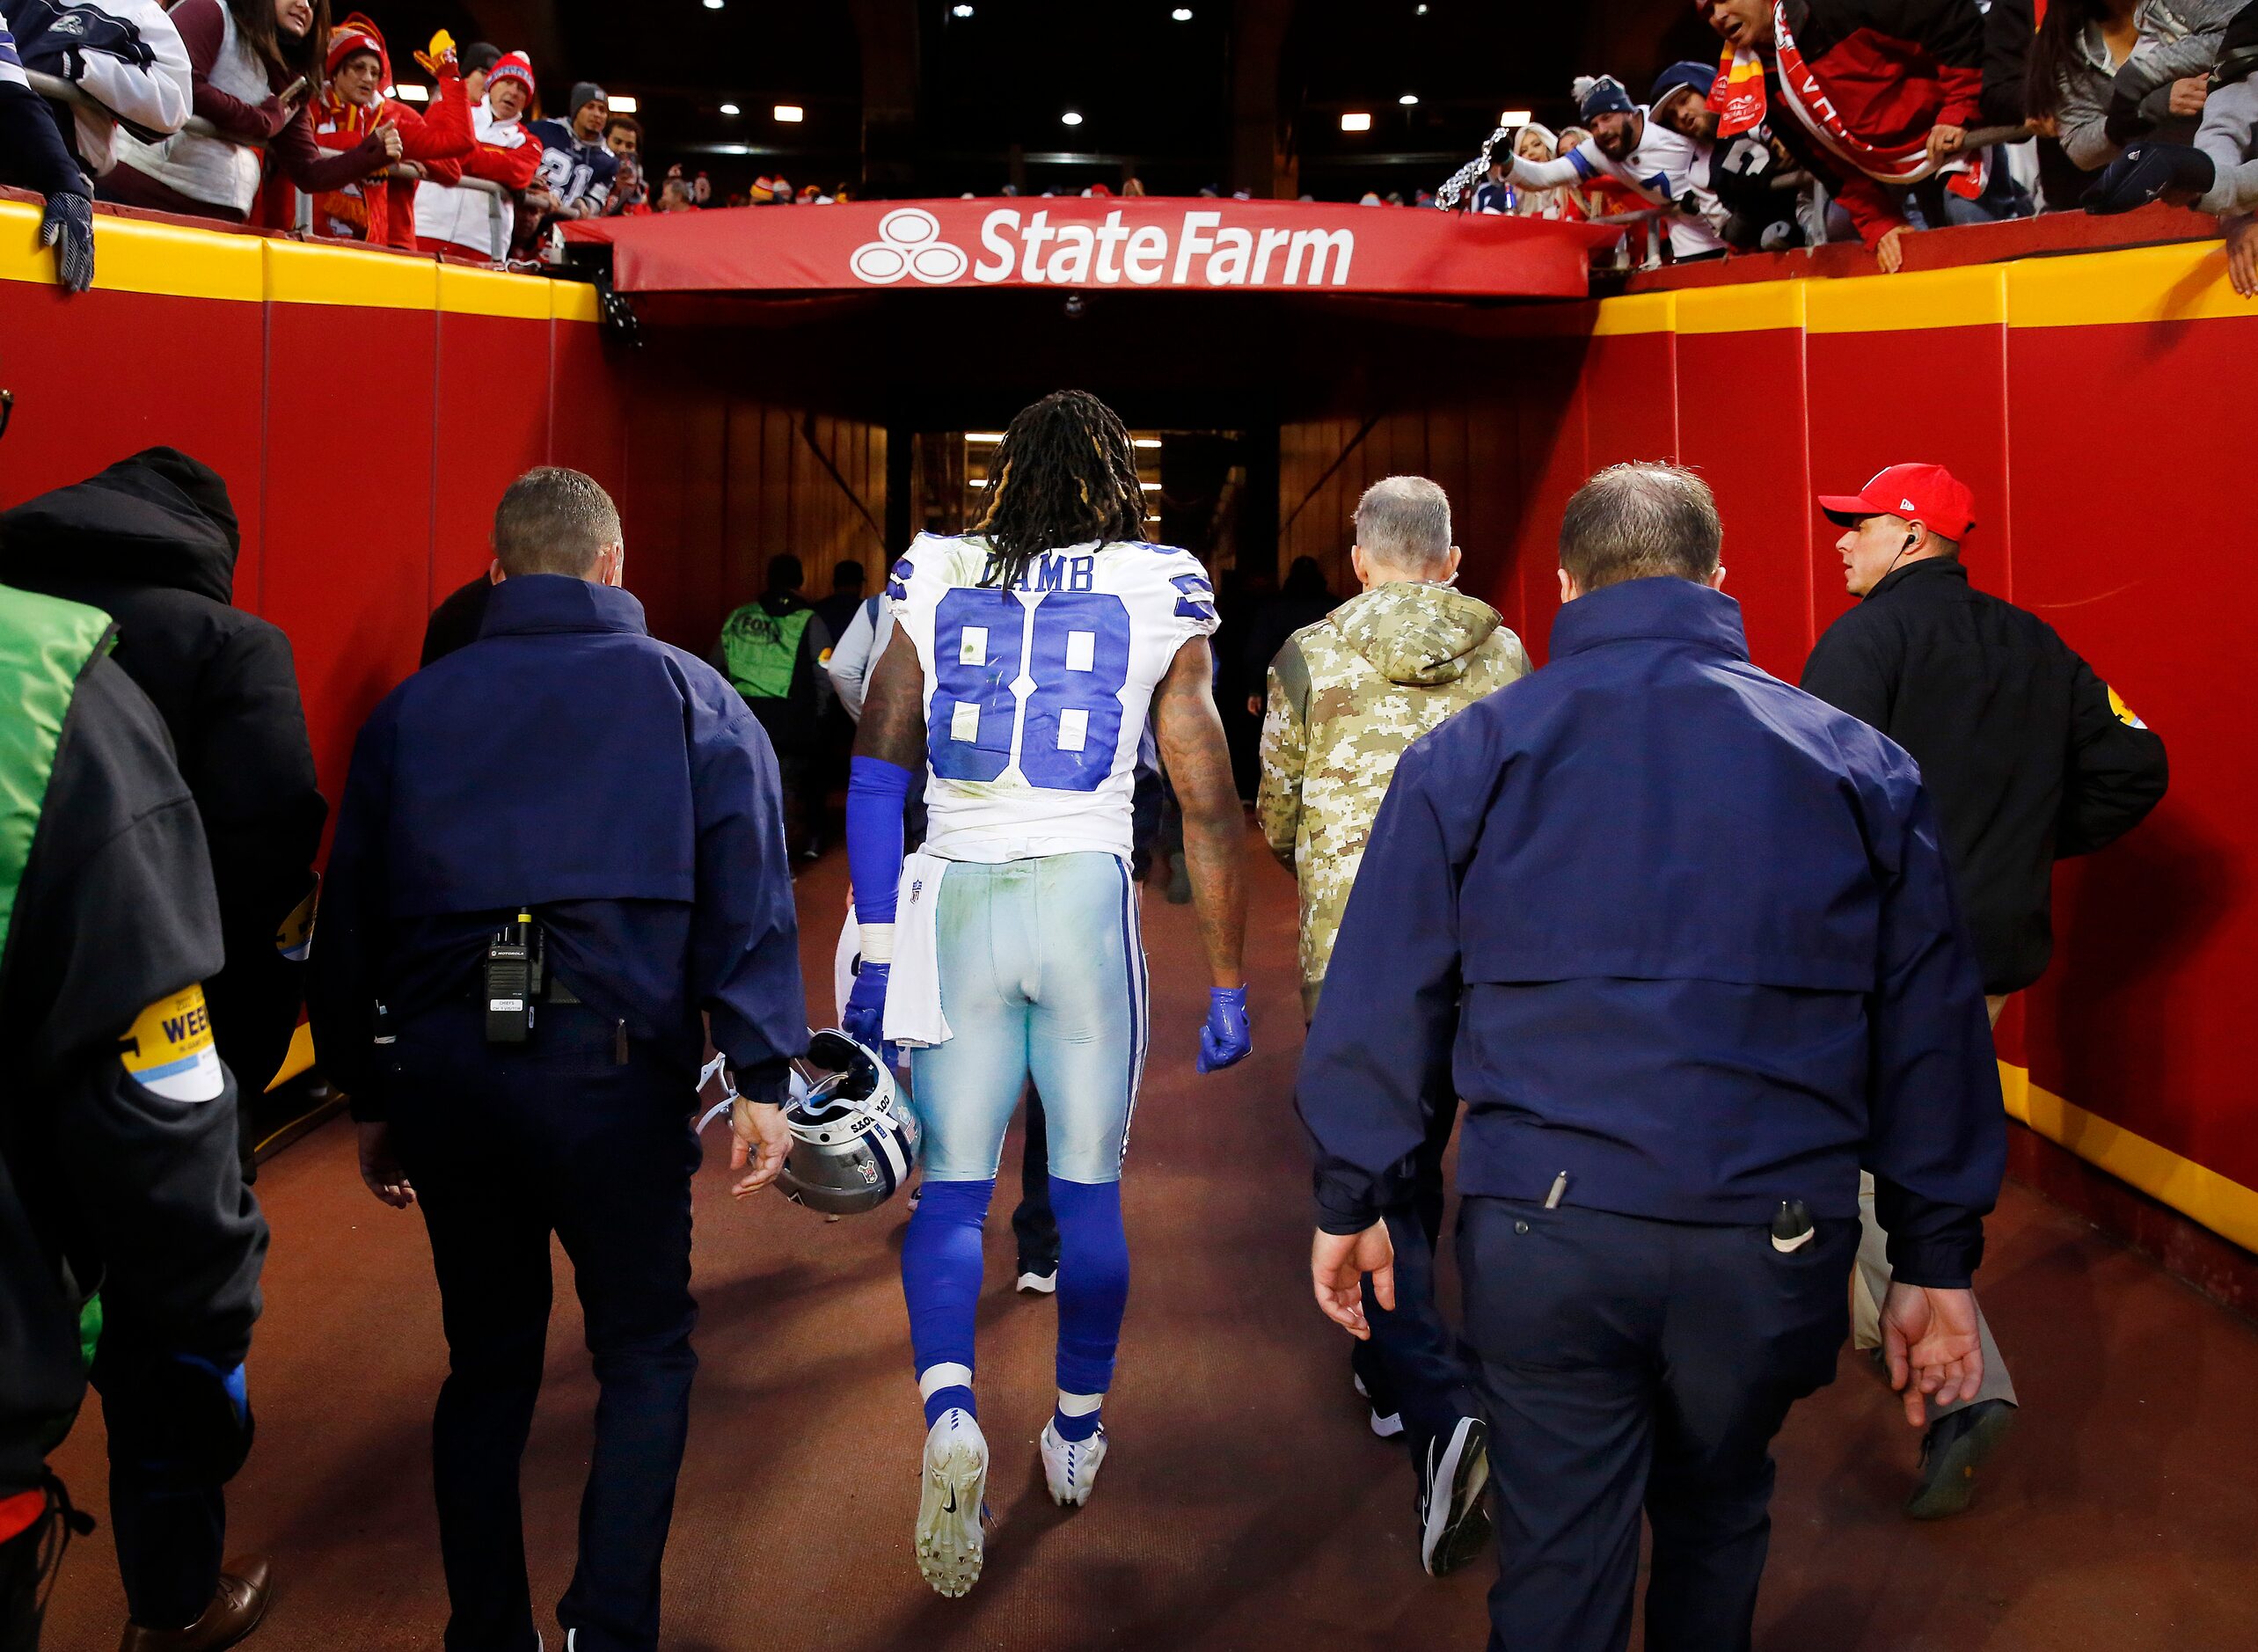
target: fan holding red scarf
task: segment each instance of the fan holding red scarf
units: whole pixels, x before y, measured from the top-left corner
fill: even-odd
[[[1918,191],[1926,208],[1940,208],[1944,191],[1973,199],[1984,190],[1983,158],[1965,151],[1966,131],[1976,122],[1983,90],[1984,17],[1975,0],[1695,0],[1696,9],[1726,42],[1725,69],[1714,96],[1728,99],[1734,120],[1761,118],[1767,91],[1792,119],[1773,120],[1773,130],[1839,183],[1837,197],[1888,274],[1903,266],[1902,238],[1911,229],[1898,205],[1906,193]],[[1759,63],[1770,69],[1768,83],[1755,72]],[[1928,210],[1931,223],[1942,223],[1940,210]]]
[[[332,30],[325,56],[326,84],[314,109],[315,140],[325,150],[351,150],[370,131],[389,126],[400,135],[402,163],[421,174],[423,163],[467,156],[473,147],[470,106],[449,33],[442,30],[427,52],[416,55],[438,81],[435,102],[427,115],[387,96],[394,78],[384,38],[369,18],[354,12]],[[409,249],[414,247],[413,187],[394,189],[383,173],[317,196],[313,225],[318,234]]]

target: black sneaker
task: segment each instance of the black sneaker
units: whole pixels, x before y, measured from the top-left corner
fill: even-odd
[[[1945,1518],[1963,1512],[1974,1500],[1976,1470],[2009,1431],[2014,1421],[2016,1407],[2009,1400],[1994,1399],[1972,1404],[1944,1414],[1931,1426],[1924,1438],[1920,1482],[1904,1507],[1911,1518],[1928,1520]]]
[[[1461,1417],[1449,1434],[1429,1438],[1421,1466],[1417,1511],[1421,1533],[1421,1556],[1423,1569],[1432,1576],[1445,1576],[1479,1554],[1489,1539],[1491,1525],[1484,1495],[1488,1478],[1486,1426],[1479,1418]]]

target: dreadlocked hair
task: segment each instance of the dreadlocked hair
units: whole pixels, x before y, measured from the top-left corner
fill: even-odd
[[[1017,586],[1029,564],[1045,552],[1094,540],[1101,544],[1136,541],[1143,537],[1144,495],[1132,442],[1120,418],[1105,403],[1085,391],[1069,390],[1054,393],[1023,409],[1010,423],[992,462],[987,509],[973,531],[985,540],[990,553],[979,586],[1007,590]]]

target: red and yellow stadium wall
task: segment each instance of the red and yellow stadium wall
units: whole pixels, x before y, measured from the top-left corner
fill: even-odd
[[[2258,1019],[2244,1010],[2258,976],[2258,749],[2232,696],[2246,658],[2242,559],[2258,317],[2227,289],[2217,243],[2041,259],[1883,278],[1765,281],[1540,308],[1415,307],[1432,346],[1407,351],[1379,413],[1289,423],[1281,431],[1282,551],[1341,556],[1346,508],[1372,476],[1423,470],[1451,488],[1472,588],[1496,601],[1541,661],[1555,603],[1553,543],[1561,502],[1597,465],[1664,456],[1699,467],[1720,495],[1728,563],[1758,662],[1790,678],[1845,599],[1815,490],[1851,489],[1884,464],[1916,457],[1949,464],[1976,489],[1981,517],[1966,551],[1976,580],[2049,618],[2167,741],[2172,794],[2125,843],[2057,874],[2057,963],[1999,1029],[2009,1107],[2035,1129],[2245,1248],[2258,1250]],[[884,432],[844,418],[816,420],[684,371],[624,371],[604,352],[590,289],[373,252],[103,216],[97,291],[60,296],[31,206],[0,201],[0,382],[17,399],[0,459],[0,507],[83,477],[143,445],[178,444],[222,471],[243,521],[237,598],[292,637],[324,789],[334,798],[368,708],[413,668],[429,608],[486,563],[486,523],[508,479],[543,461],[585,468],[620,494],[629,523],[631,579],[661,634],[698,647],[779,544],[803,549],[817,582],[834,555],[882,553],[868,508],[883,499]]]
[[[0,201],[0,385],[14,392],[14,414],[0,450],[0,507],[70,482],[148,445],[173,444],[214,466],[226,479],[242,526],[236,601],[283,627],[292,642],[322,786],[333,802],[341,788],[354,735],[376,701],[416,667],[426,618],[437,600],[487,564],[486,525],[502,487],[524,468],[545,462],[574,464],[616,486],[624,462],[624,428],[590,288],[384,253],[99,216],[97,288],[68,299],[53,287],[53,257],[37,248],[38,208]],[[286,1074],[311,1060],[303,1033]]]
[[[1511,493],[1489,541],[1462,527],[1463,544],[1504,545],[1478,561],[1469,581],[1500,602],[1540,658],[1556,603],[1554,536],[1566,494],[1598,465],[1665,455],[1699,469],[1718,493],[1730,592],[1742,601],[1757,662],[1793,681],[1817,634],[1847,606],[1832,528],[1811,502],[1816,491],[1852,492],[1883,464],[1913,459],[1947,464],[1976,491],[1979,523],[1964,548],[1974,581],[2044,617],[2167,742],[2173,765],[2169,795],[2144,826],[2104,854],[2062,865],[2056,879],[2057,957],[2044,981],[2010,1006],[1999,1031],[2007,1107],[2034,1130],[2247,1250],[2258,1250],[2258,742],[2235,687],[2249,671],[2248,585],[2258,311],[2229,289],[2217,241],[2029,259],[1882,278],[1775,281],[1624,296],[1547,315],[1517,391],[1516,450],[1485,477],[1482,421],[1451,435],[1475,489]]]

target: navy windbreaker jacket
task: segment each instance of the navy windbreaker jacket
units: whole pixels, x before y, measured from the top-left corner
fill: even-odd
[[[372,1043],[371,1004],[382,998],[398,1020],[474,990],[488,932],[525,905],[543,922],[555,972],[585,1003],[693,1064],[701,1052],[700,1011],[749,1096],[780,1100],[786,1061],[807,1047],[806,1013],[776,761],[766,737],[734,689],[701,660],[648,637],[640,604],[627,592],[561,575],[516,576],[493,588],[479,640],[421,669],[380,703],[359,735],[340,813],[314,954],[311,1012],[323,1065],[353,1096],[356,1117],[383,1116],[383,1076]]]
[[[1790,1198],[1825,1218],[1855,1215],[1860,1167],[1872,1169],[1894,1268],[1907,1283],[1959,1287],[1972,1276],[2004,1167],[2004,1115],[1981,983],[1949,883],[1936,817],[1912,761],[1886,737],[1750,664],[1736,601],[1695,583],[1665,577],[1606,587],[1566,606],[1553,628],[1552,664],[1470,707],[1408,748],[1377,820],[1302,1061],[1298,1106],[1316,1144],[1321,1226],[1354,1232],[1407,1195],[1410,1161],[1436,1099],[1466,1101],[1458,1184],[1465,1194],[1541,1201],[1565,1171],[1565,1203],[1692,1224],[1764,1224]]]

